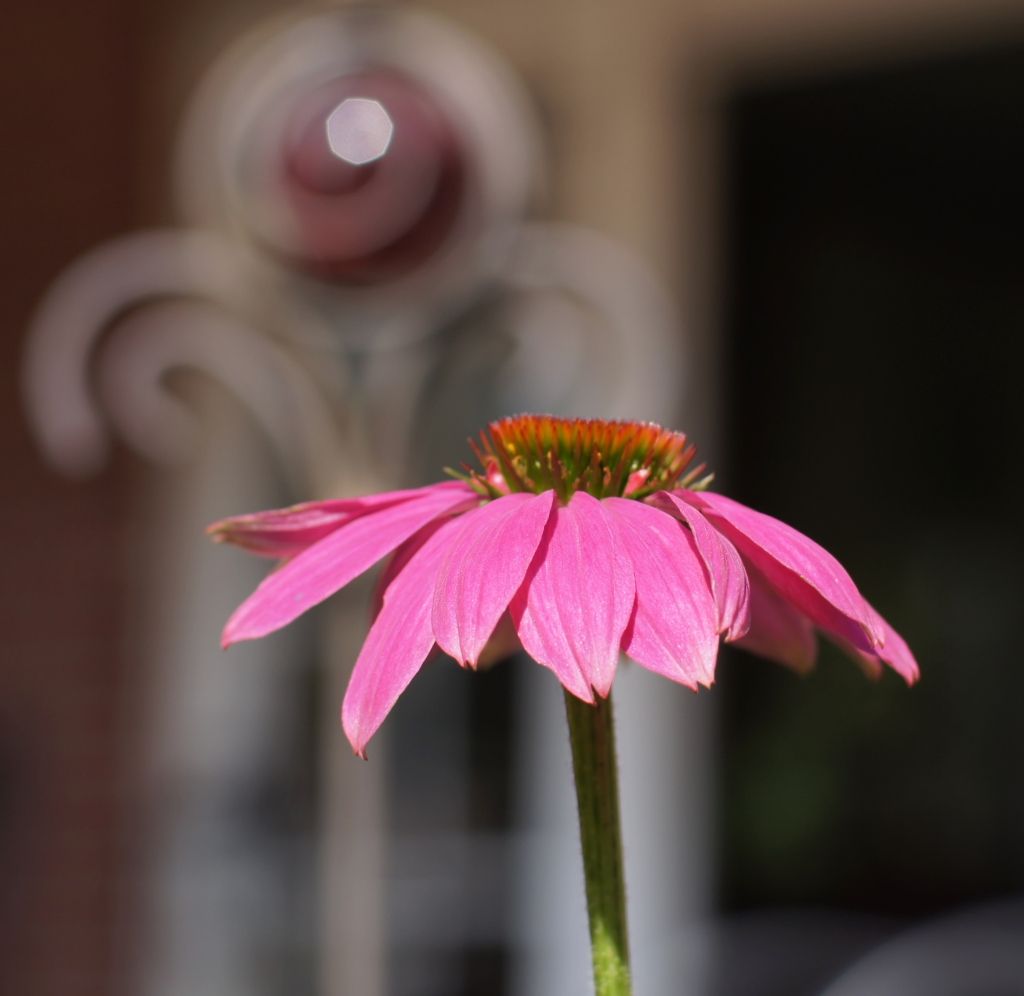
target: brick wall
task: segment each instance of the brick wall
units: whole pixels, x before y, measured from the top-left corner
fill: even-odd
[[[52,277],[82,250],[132,224],[136,47],[129,0],[101,0],[85,5],[63,1],[56,5],[14,3],[4,9],[5,56],[0,62],[0,105],[3,134],[0,162],[0,445],[4,466],[0,488],[0,880],[0,991],[25,996],[97,996],[117,993],[119,903],[126,883],[125,778],[122,725],[124,663],[118,649],[126,582],[122,570],[131,468],[126,464],[90,482],[68,482],[43,467],[21,413],[18,374],[26,322]]]

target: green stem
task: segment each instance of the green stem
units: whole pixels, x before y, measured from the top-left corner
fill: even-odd
[[[618,793],[616,751],[611,697],[597,700],[593,707],[565,691],[565,698],[576,786],[596,996],[631,996],[631,987]]]

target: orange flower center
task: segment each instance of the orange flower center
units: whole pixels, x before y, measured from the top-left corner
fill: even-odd
[[[667,430],[653,423],[555,417],[548,415],[520,415],[493,422],[470,444],[480,464],[481,471],[464,465],[465,473],[455,474],[492,499],[511,492],[539,493],[553,489],[564,502],[579,490],[597,497],[621,496],[639,499],[661,489],[705,487],[711,477],[698,481],[705,465],[688,469],[697,449],[683,433]]]

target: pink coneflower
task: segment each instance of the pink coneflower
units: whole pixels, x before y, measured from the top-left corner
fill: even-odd
[[[573,419],[526,415],[493,422],[473,447],[480,465],[444,483],[358,498],[315,502],[223,520],[209,527],[214,538],[284,561],[234,613],[223,632],[224,645],[265,635],[287,624],[390,554],[381,582],[378,610],[354,668],[341,711],[345,732],[359,755],[436,645],[465,667],[475,668],[504,619],[532,659],[552,670],[569,693],[587,703],[608,697],[622,652],[641,666],[692,688],[713,683],[719,638],[803,671],[815,662],[817,629],[873,671],[886,663],[910,683],[918,678],[917,664],[903,640],[863,597],[842,565],[820,546],[788,525],[707,489],[701,466],[690,470],[695,450],[684,435],[649,423]]]

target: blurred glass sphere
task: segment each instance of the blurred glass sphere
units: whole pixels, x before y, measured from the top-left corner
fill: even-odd
[[[355,283],[370,283],[400,276],[431,256],[452,231],[465,191],[466,157],[449,119],[426,90],[396,71],[358,72],[336,78],[294,98],[283,135],[277,183],[294,222],[292,246],[303,264],[324,276]]]

